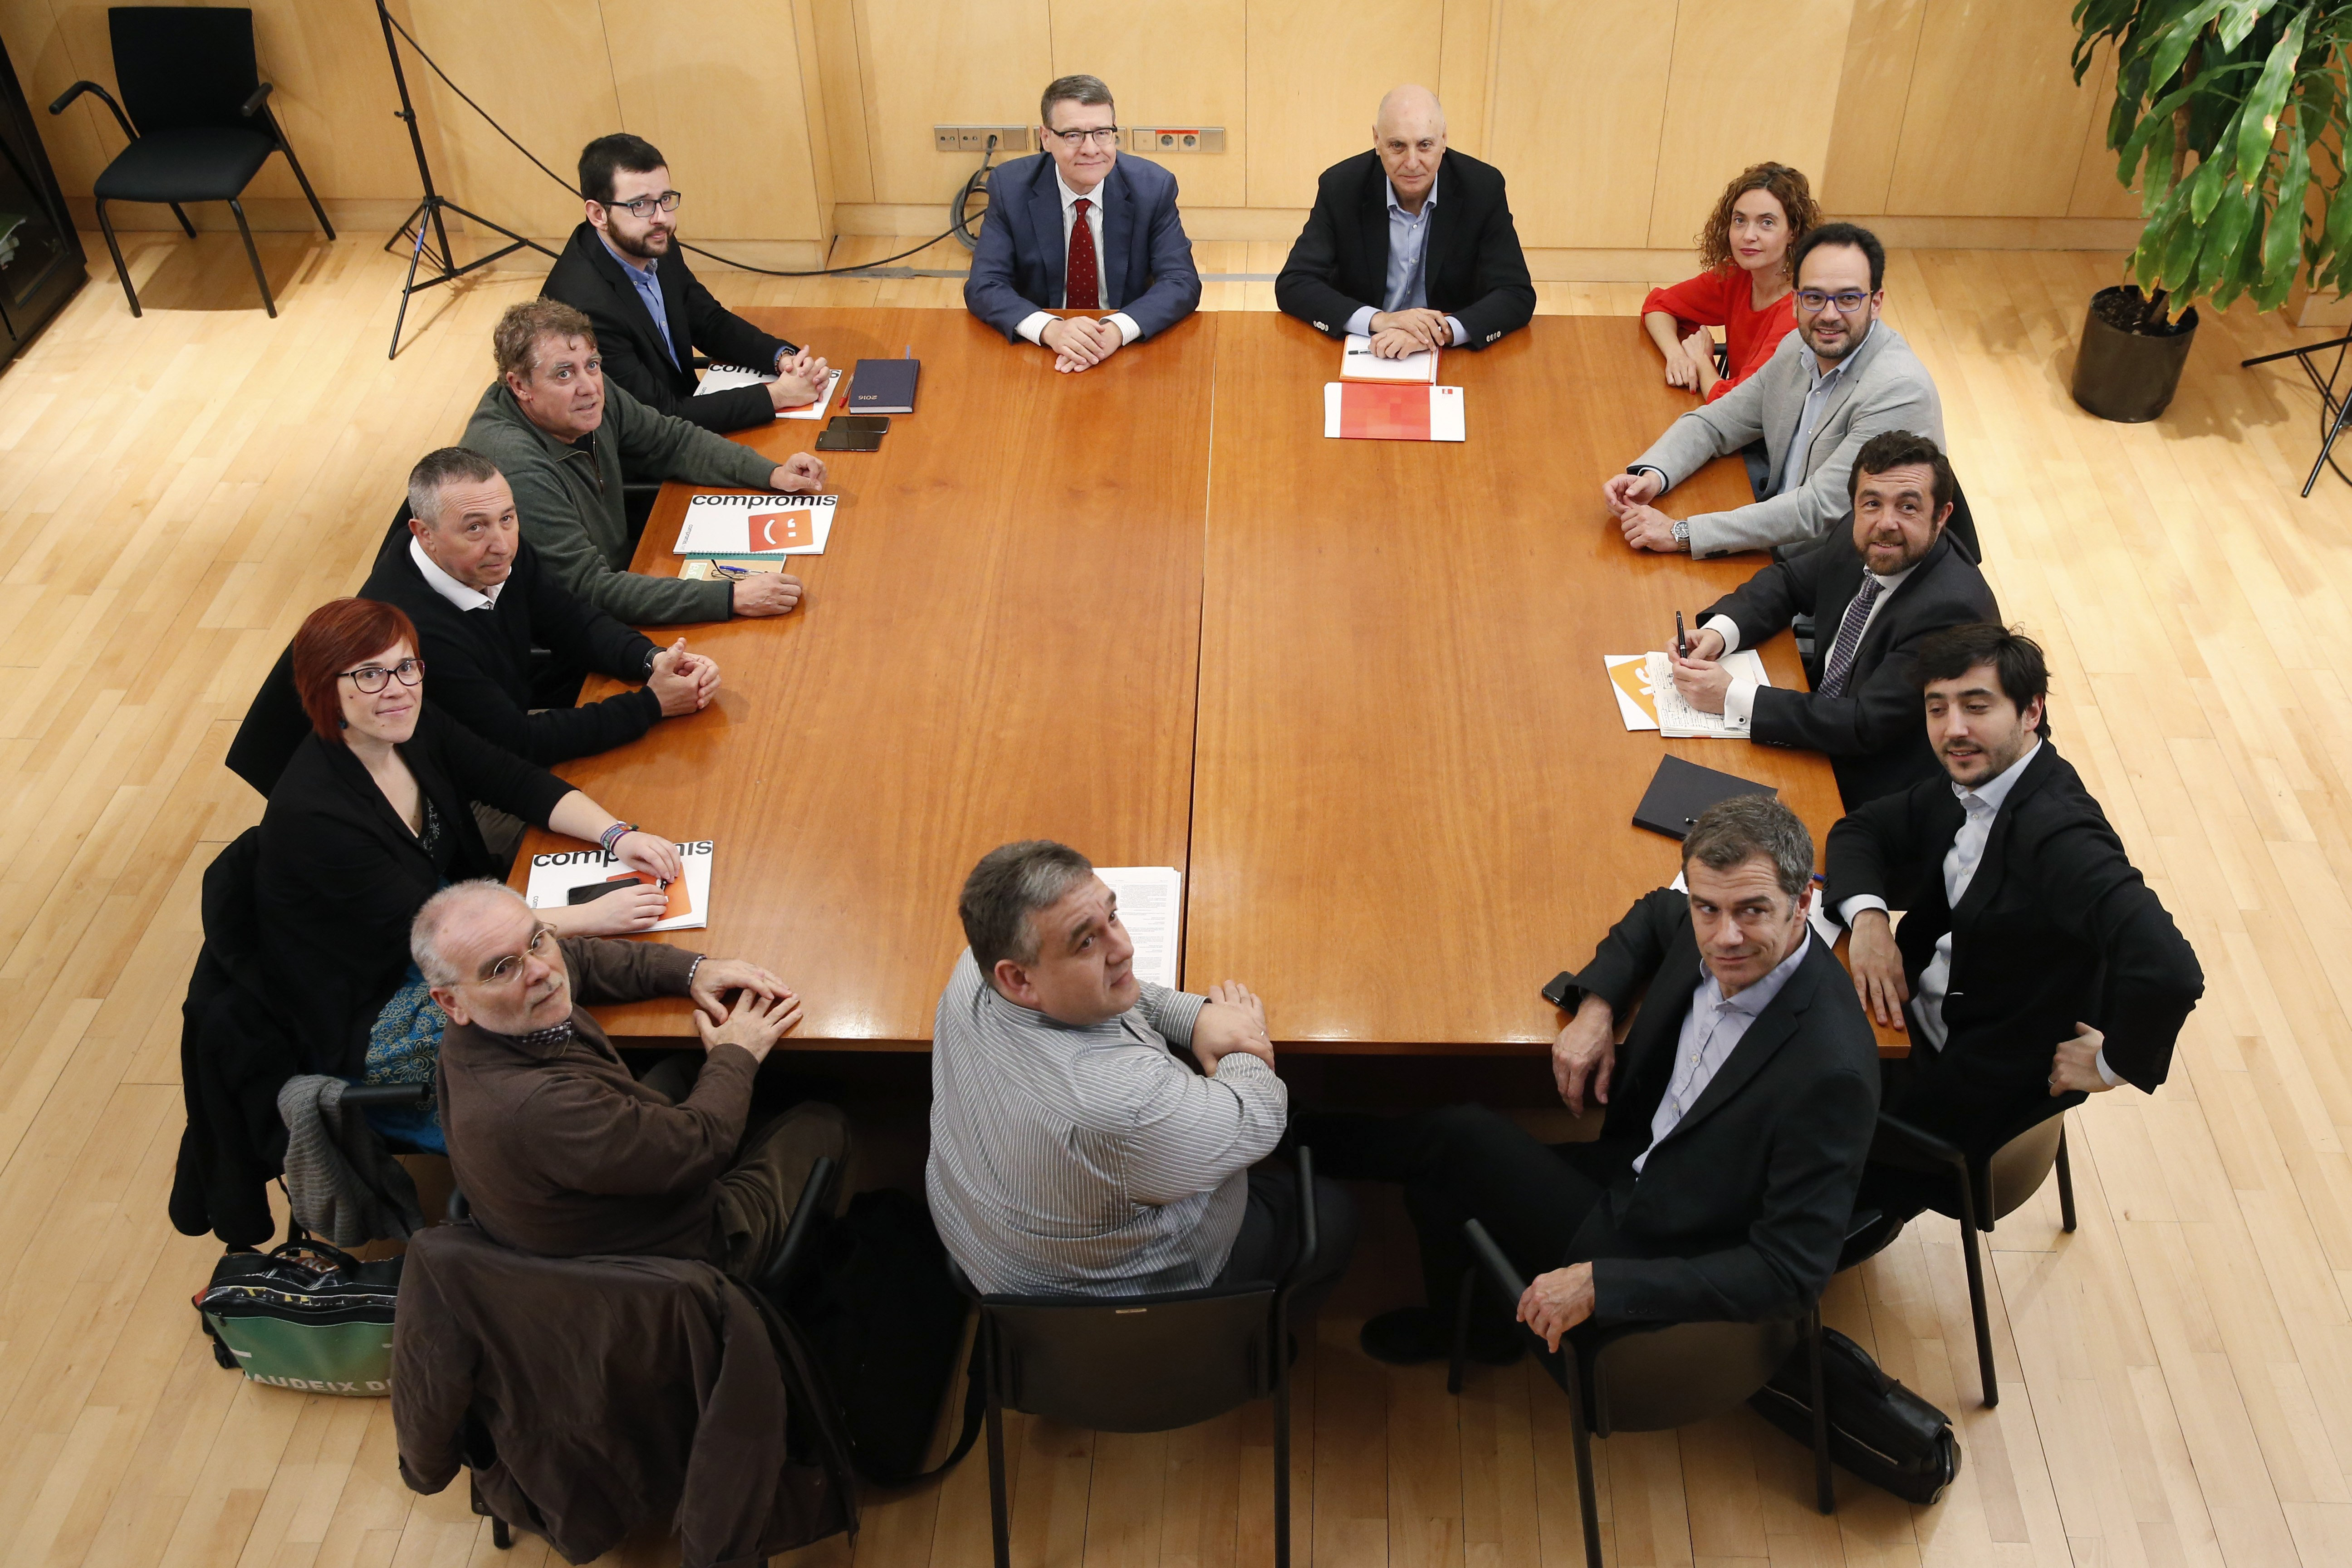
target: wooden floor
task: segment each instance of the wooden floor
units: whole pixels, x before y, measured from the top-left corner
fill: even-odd
[[[1811,1512],[1802,1453],[1744,1411],[1685,1431],[1606,1443],[1602,1506],[1612,1562],[1629,1564],[2340,1564],[2352,1561],[2352,1171],[2343,1144],[2352,1098],[2352,694],[2341,671],[2352,584],[2352,489],[2331,476],[2302,501],[2317,401],[2291,366],[2241,373],[2234,362],[2298,336],[2242,311],[2207,321],[2175,407],[2150,426],[2105,426],[2074,410],[2064,393],[2085,296],[2113,270],[2099,256],[1898,252],[1887,278],[1889,314],[1935,372],[2004,610],[2052,648],[2055,731],[2201,955],[2210,984],[2164,1091],[2101,1096],[2073,1120],[2082,1229],[2062,1238],[2050,1194],[2003,1223],[1994,1242],[2003,1404],[1979,1410],[1956,1229],[1931,1218],[1832,1289],[1828,1318],[1960,1422],[1965,1470],[1940,1507],[1917,1510],[1847,1479],[1834,1521]],[[550,1562],[535,1540],[500,1555],[457,1489],[416,1499],[398,1483],[388,1406],[250,1386],[215,1367],[188,1306],[218,1247],[172,1233],[163,1208],[180,1127],[176,1010],[196,947],[200,870],[261,804],[219,763],[248,694],[307,609],[357,584],[415,457],[455,437],[490,372],[488,326],[533,279],[486,278],[423,300],[399,361],[385,362],[400,266],[370,241],[262,237],[282,316],[266,320],[233,238],[130,236],[148,315],[135,321],[103,271],[0,384],[0,1563],[325,1567]],[[1436,1370],[1387,1372],[1355,1351],[1355,1324],[1411,1289],[1395,1208],[1375,1204],[1365,1252],[1301,1368],[1297,1509],[1302,1564],[1565,1565],[1581,1556],[1564,1407],[1531,1369],[1482,1373],[1455,1402]],[[1260,1564],[1270,1560],[1269,1423],[1255,1409],[1168,1436],[1100,1436],[1033,1422],[1019,1426],[1015,1553],[1023,1564]],[[987,1561],[986,1472],[976,1458],[936,1486],[870,1500],[855,1562],[897,1568]],[[775,280],[710,275],[731,303],[955,304],[953,279]],[[1545,286],[1544,310],[1632,314],[1637,286]],[[1271,274],[1279,247],[1202,245],[1203,272]],[[1271,309],[1270,282],[1211,282],[1208,308]],[[887,254],[880,240],[845,242],[837,262]],[[843,1542],[794,1561],[847,1563]],[[946,246],[909,265],[961,266]]]

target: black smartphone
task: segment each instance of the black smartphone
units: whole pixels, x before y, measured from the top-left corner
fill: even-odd
[[[1573,1012],[1586,990],[1577,983],[1574,972],[1562,971],[1543,987],[1541,994],[1546,1001],[1563,1010]]]
[[[890,416],[876,415],[837,415],[829,421],[828,428],[844,428],[851,430],[887,433],[890,427]]]
[[[606,879],[602,882],[583,885],[571,889],[567,896],[567,904],[575,906],[593,901],[614,891],[640,885],[639,879],[633,872]]]
[[[885,432],[877,430],[862,430],[840,427],[837,422],[820,432],[814,445],[815,450],[839,452],[878,452]]]

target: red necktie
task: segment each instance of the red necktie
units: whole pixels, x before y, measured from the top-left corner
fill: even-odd
[[[1074,310],[1093,310],[1100,308],[1096,242],[1087,216],[1092,204],[1087,198],[1077,198],[1074,204],[1076,215],[1068,240],[1065,308]]]

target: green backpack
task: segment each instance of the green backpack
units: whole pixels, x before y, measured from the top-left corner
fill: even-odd
[[[381,1398],[390,1393],[391,1341],[403,1257],[367,1263],[299,1231],[269,1253],[231,1252],[217,1261],[209,1284],[192,1298],[220,1364],[258,1383],[309,1393]]]

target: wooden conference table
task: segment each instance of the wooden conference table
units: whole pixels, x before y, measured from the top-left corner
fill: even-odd
[[[924,363],[917,404],[873,454],[828,454],[829,488],[844,499],[824,555],[800,559],[805,605],[788,617],[681,629],[723,668],[718,703],[628,746],[558,770],[608,807],[672,838],[715,841],[710,926],[669,940],[774,967],[803,997],[801,1048],[926,1049],[940,987],[962,944],[955,897],[972,862],[999,842],[1044,836],[1073,843],[1100,865],[1172,865],[1185,872],[1184,985],[1237,977],[1265,997],[1273,1037],[1293,1051],[1513,1055],[1541,1051],[1559,1026],[1538,987],[1590,951],[1634,896],[1674,878],[1676,846],[1629,821],[1663,750],[1774,785],[1820,838],[1842,812],[1827,762],[1811,753],[1625,731],[1603,672],[1602,655],[1643,652],[1764,563],[1760,554],[1705,563],[1629,552],[1599,500],[1599,486],[1684,408],[1628,320],[1545,316],[1486,352],[1445,354],[1441,380],[1465,387],[1466,443],[1336,442],[1322,437],[1322,385],[1336,377],[1339,345],[1278,313],[1202,313],[1078,376],[953,310],[751,311],[838,364],[911,352]],[[646,1044],[694,1034],[683,1002],[598,1009],[614,1034]],[[1748,492],[1739,461],[1725,459],[1667,497],[1675,515],[1736,505]],[[667,574],[688,488],[666,485],[634,565]],[[739,437],[776,458],[812,447],[819,423],[784,421]],[[1803,685],[1786,634],[1762,650],[1775,684]],[[518,859],[518,886],[531,851],[570,845],[534,831]]]

